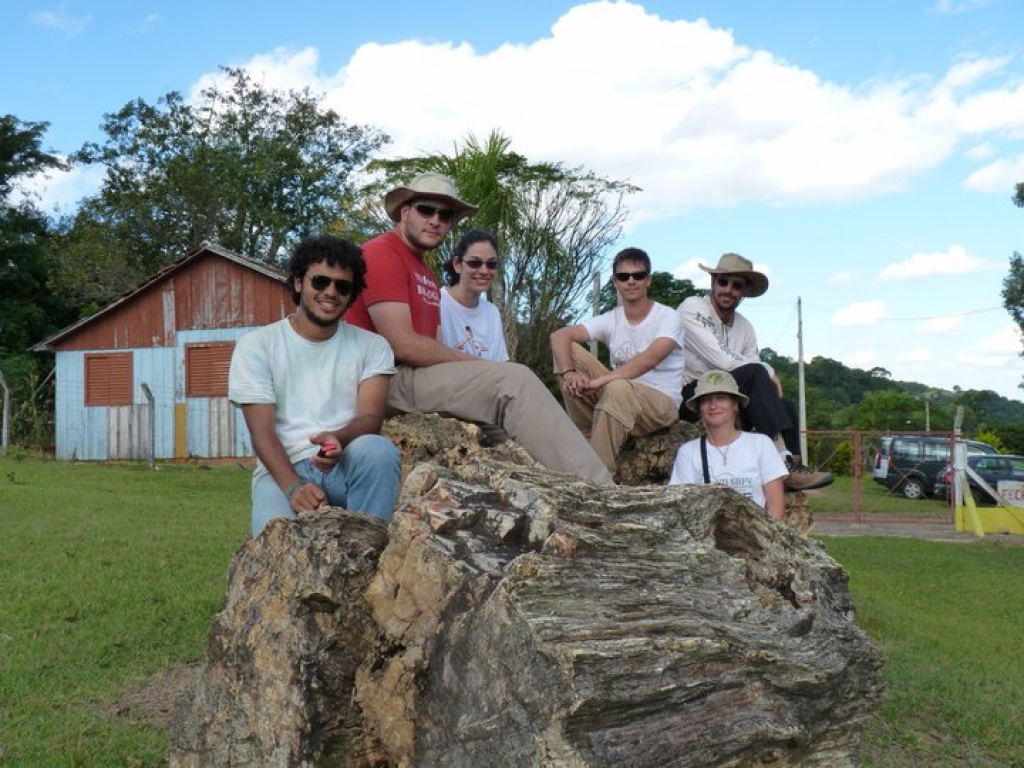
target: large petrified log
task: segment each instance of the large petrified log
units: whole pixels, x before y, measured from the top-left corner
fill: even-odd
[[[476,461],[485,458],[504,460],[527,465],[535,465],[530,456],[513,441],[491,444],[478,426],[436,415],[407,414],[387,419],[383,431],[401,450],[403,471],[407,473],[422,461],[436,461],[448,466]],[[669,428],[640,438],[629,438],[618,456],[617,480],[624,485],[665,485],[669,479],[677,450],[681,444],[699,435],[697,425],[681,421]],[[796,530],[807,534],[814,524],[806,493],[791,493],[786,495],[786,523]]]
[[[567,766],[854,765],[860,733],[881,695],[881,652],[855,625],[845,572],[821,548],[723,487],[641,487],[604,489],[524,463],[450,454],[412,469],[390,529],[364,516],[332,511],[274,522],[234,557],[225,608],[214,621],[205,673],[171,729],[171,765],[504,766]]]

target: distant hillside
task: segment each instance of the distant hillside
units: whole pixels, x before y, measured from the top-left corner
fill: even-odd
[[[804,365],[808,429],[853,429],[899,431],[922,431],[927,427],[937,431],[951,431],[957,407],[964,406],[963,432],[970,437],[987,431],[999,436],[1005,448],[1016,453],[1024,453],[1024,402],[1008,399],[990,390],[947,390],[930,387],[916,382],[894,381],[885,368],[874,368],[867,371],[848,367],[830,358],[816,357]],[[786,394],[796,400],[798,389],[798,367],[796,361],[765,348],[761,357],[776,369]]]

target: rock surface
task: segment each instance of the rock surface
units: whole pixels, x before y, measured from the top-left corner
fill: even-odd
[[[531,457],[513,441],[492,443],[487,434],[476,425],[434,415],[407,414],[387,419],[382,432],[397,445],[402,455],[402,464],[405,475],[422,461],[436,461],[448,466],[489,458],[536,466]],[[678,447],[685,442],[699,436],[698,425],[680,421],[671,427],[640,438],[629,438],[619,455],[617,481],[624,485],[667,484]],[[813,516],[805,493],[786,494],[786,523],[806,535],[813,526]]]
[[[226,604],[211,633],[206,672],[172,727],[171,765],[390,766],[854,766],[861,729],[880,701],[882,652],[856,627],[845,572],[816,543],[767,518],[759,509],[727,488],[643,486],[607,489],[539,468],[517,449],[481,449],[450,439],[408,473],[399,508],[388,529],[371,518],[334,510],[271,523],[260,537],[240,548],[232,565]]]

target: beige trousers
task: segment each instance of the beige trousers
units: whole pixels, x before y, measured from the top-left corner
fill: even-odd
[[[391,410],[410,413],[438,413],[469,421],[499,425],[539,463],[550,469],[576,475],[602,485],[614,485],[612,475],[578,430],[572,428],[565,412],[545,386],[530,369],[518,363],[481,361],[445,363],[421,368],[400,366],[389,382],[388,406]]]
[[[590,445],[610,472],[614,475],[618,453],[628,436],[639,437],[670,426],[678,420],[678,408],[670,397],[651,387],[633,380],[615,380],[583,398],[567,396],[560,378],[560,384],[567,414],[581,432],[590,435]],[[573,368],[593,379],[608,373],[608,369],[580,344],[572,343]]]

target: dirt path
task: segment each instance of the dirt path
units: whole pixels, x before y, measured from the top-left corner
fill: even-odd
[[[811,531],[811,536],[890,536],[914,538],[955,543],[965,543],[988,542],[1018,546],[1024,546],[1024,536],[1016,535],[992,533],[980,538],[971,533],[958,531],[953,524],[928,521],[916,522],[860,522],[816,521]]]

